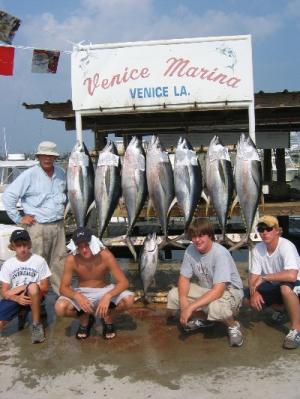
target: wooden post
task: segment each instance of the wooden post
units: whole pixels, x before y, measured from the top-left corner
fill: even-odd
[[[285,149],[283,148],[277,148],[275,151],[275,161],[277,172],[277,182],[285,183],[286,181],[286,174],[285,155]]]
[[[263,179],[264,183],[268,183],[272,181],[272,156],[271,154],[272,150],[270,149],[264,149],[264,166],[263,171],[264,169],[264,174]]]

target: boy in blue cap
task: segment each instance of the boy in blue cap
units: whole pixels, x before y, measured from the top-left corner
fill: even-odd
[[[2,328],[17,315],[24,313],[30,310],[32,311],[32,343],[42,343],[45,339],[44,330],[40,320],[40,314],[41,302],[48,290],[48,278],[51,274],[48,266],[45,260],[41,256],[31,253],[31,240],[27,230],[17,229],[11,235],[9,248],[17,254],[4,262],[0,271],[0,280],[2,284],[2,289],[1,293],[3,298],[0,302],[0,329]]]

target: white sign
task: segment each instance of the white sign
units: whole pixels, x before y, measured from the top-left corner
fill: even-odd
[[[72,100],[74,110],[99,110],[103,112],[127,112],[147,110],[147,107],[154,108],[188,108],[192,106],[204,104],[223,104],[229,102],[252,101],[253,95],[252,56],[250,36],[237,36],[235,37],[205,38],[149,42],[125,43],[112,45],[78,46],[74,48],[72,55]]]

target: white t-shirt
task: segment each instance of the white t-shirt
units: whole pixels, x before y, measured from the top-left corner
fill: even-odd
[[[300,258],[296,248],[294,244],[290,241],[282,237],[279,237],[278,245],[274,252],[270,255],[267,251],[266,245],[264,242],[258,243],[255,247],[253,251],[252,265],[249,270],[252,274],[262,275],[280,272],[284,270],[298,269],[299,270],[297,279],[300,280]]]
[[[0,281],[10,284],[11,288],[17,287],[21,285],[26,285],[32,282],[39,282],[44,279],[50,276],[51,273],[46,261],[40,255],[32,254],[30,258],[26,261],[19,261],[15,256],[5,261],[2,266],[0,272]]]

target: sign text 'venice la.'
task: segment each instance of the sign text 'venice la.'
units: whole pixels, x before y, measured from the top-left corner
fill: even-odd
[[[173,77],[180,78],[199,79],[209,81],[220,85],[224,85],[233,89],[238,88],[241,81],[240,78],[225,73],[221,73],[217,67],[210,69],[203,67],[193,65],[189,59],[186,59],[173,57],[168,59],[162,75],[164,78]],[[121,85],[131,81],[135,81],[144,80],[143,85],[146,84],[146,79],[151,76],[151,71],[145,66],[139,69],[135,68],[130,69],[126,67],[120,72],[108,77],[101,77],[99,73],[95,73],[92,77],[85,78],[82,85],[86,86],[88,94],[92,97],[96,89],[107,90],[117,85]],[[132,98],[157,97],[167,97],[169,94],[169,90],[168,86],[147,87],[140,87],[140,84],[138,87],[130,89],[129,93]],[[173,85],[172,92],[173,95],[178,96],[189,95],[189,93],[185,86],[178,87]]]

